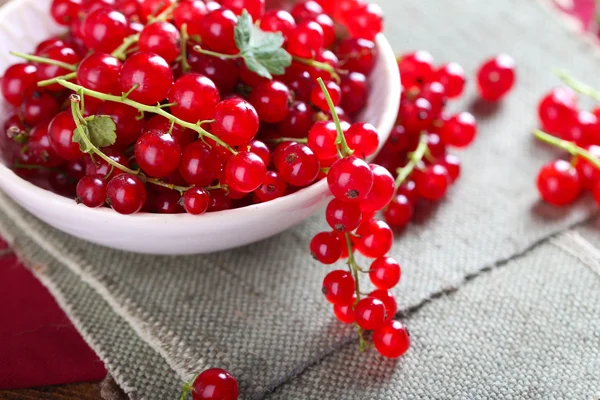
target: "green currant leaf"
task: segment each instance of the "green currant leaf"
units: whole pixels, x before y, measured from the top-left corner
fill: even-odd
[[[86,141],[83,139],[79,128],[76,128],[73,133],[72,140],[73,142],[78,143],[80,148],[81,152],[86,153],[90,153],[91,149]],[[84,130],[84,134],[88,136],[89,138],[89,133],[86,126],[85,128],[85,126],[81,128]]]
[[[234,32],[234,37],[237,48],[242,52],[248,47],[251,38],[253,27],[252,19],[248,12],[244,10],[238,19]]]
[[[279,75],[283,75],[285,72],[285,68],[291,65],[292,59],[291,55],[288,52],[281,48],[280,48],[275,51],[270,53],[266,53],[258,52],[254,53],[255,58],[270,74]]]
[[[99,148],[110,146],[116,142],[116,123],[108,116],[93,116],[87,120],[86,118],[87,124],[88,136],[93,145]]]
[[[282,47],[285,40],[283,36],[280,32],[273,33],[264,31],[252,23],[252,19],[245,9],[239,19],[234,31],[236,46],[240,52],[239,56],[243,58],[247,68],[262,77],[269,79],[273,79],[273,75],[281,75],[285,73],[285,68],[291,65],[292,61],[291,55]]]

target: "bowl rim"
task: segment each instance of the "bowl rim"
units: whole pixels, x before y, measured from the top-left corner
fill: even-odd
[[[37,186],[15,174],[12,170],[0,162],[0,187],[11,186],[19,187],[20,191],[29,193],[63,209],[78,207],[77,211],[82,219],[91,218],[101,218],[110,223],[116,223],[135,220],[142,220],[160,223],[169,223],[175,221],[182,223],[215,222],[225,217],[234,219],[240,217],[248,217],[248,213],[255,213],[266,212],[270,207],[277,208],[289,208],[294,205],[327,195],[328,191],[327,178],[322,179],[289,195],[266,202],[253,204],[238,208],[195,215],[184,213],[176,214],[138,213],[130,215],[122,215],[107,207],[91,208],[76,204],[73,200]],[[397,110],[399,106],[401,89],[400,76],[399,72],[390,74],[390,78],[387,83],[391,88],[386,99],[382,99],[382,103],[387,105],[380,114],[382,118],[376,127],[381,141],[375,155],[379,153],[392,130],[397,116],[397,112],[385,112],[392,110]],[[380,32],[375,39],[378,57],[382,57],[386,70],[397,71],[397,62],[393,51],[384,34]],[[11,1],[0,8],[0,19],[9,11],[18,5],[19,1]],[[383,136],[380,132],[386,132]]]

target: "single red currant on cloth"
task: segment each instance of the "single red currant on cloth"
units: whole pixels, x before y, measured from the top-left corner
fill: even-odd
[[[576,169],[568,162],[563,160],[556,160],[543,167],[540,172],[537,179],[537,184],[538,190],[543,200],[550,204],[557,206],[562,206],[570,204],[577,199],[581,191],[581,181]]]
[[[385,325],[374,331],[372,337],[374,346],[381,355],[388,358],[397,358],[405,354],[410,346],[410,336],[403,324],[399,321],[388,321]]]
[[[480,68],[477,74],[478,87],[481,97],[488,101],[498,101],[508,93],[514,85],[516,78],[516,64],[514,59],[510,56],[506,54],[501,54],[491,59],[486,61]]]
[[[193,381],[191,385],[192,400],[237,400],[239,396],[239,390],[237,380],[226,370],[218,368],[214,368],[203,371]]]

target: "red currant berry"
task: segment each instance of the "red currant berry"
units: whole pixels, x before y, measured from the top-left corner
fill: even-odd
[[[386,144],[386,148],[388,148],[394,152],[399,153],[412,151],[417,148],[419,140],[418,132],[408,132],[403,125],[396,125],[392,131],[388,140]]]
[[[369,40],[357,38],[349,38],[342,41],[339,45],[337,50],[337,54],[340,59],[340,66],[344,69],[349,71],[362,73],[364,75],[369,75],[375,64],[375,43]]]
[[[170,134],[166,132],[150,131],[141,135],[137,141],[135,147],[135,157],[138,164],[143,171],[149,176],[159,178],[165,177],[177,170],[182,154],[180,146]]]
[[[574,115],[567,121],[565,121],[565,129],[559,134],[562,139],[574,142],[581,146],[585,146],[591,144],[600,143],[598,118],[592,113],[585,110],[581,110]]]
[[[403,228],[411,221],[414,212],[412,202],[403,194],[397,194],[389,205],[384,209],[383,214],[386,222],[391,226],[397,229]]]
[[[182,177],[190,184],[200,186],[209,186],[217,179],[221,171],[221,165],[217,155],[210,147],[200,140],[198,140],[184,148],[179,167],[179,171]]]
[[[471,144],[475,137],[477,132],[476,120],[473,115],[467,112],[462,112],[453,116],[447,121],[445,122],[441,132],[441,137],[443,142],[451,146],[462,148],[466,147]]]
[[[431,115],[435,118],[440,116],[445,107],[447,102],[447,98],[445,88],[440,82],[436,81],[432,81],[423,85],[420,96],[428,101],[431,105]]]
[[[63,40],[59,37],[52,37],[50,38],[45,40],[39,43],[36,47],[34,54],[37,55],[41,55],[46,53],[50,48],[55,47],[62,47],[69,46],[68,42]]]
[[[21,63],[10,66],[5,72],[2,81],[2,93],[6,101],[12,105],[17,107],[21,105],[24,99],[30,96],[37,89],[37,68],[31,64]]]
[[[389,358],[397,358],[406,353],[410,346],[410,336],[408,332],[401,322],[397,321],[389,321],[383,326],[375,331],[374,332],[372,338],[374,345],[378,352],[383,356]]]
[[[228,196],[228,192],[224,190],[220,189],[218,190],[211,190],[210,195],[211,201],[209,205],[208,212],[215,212],[227,210],[232,208],[232,199]]]
[[[292,104],[289,110],[287,117],[278,124],[278,131],[284,133],[286,137],[297,138],[303,138],[308,136],[310,130],[313,126],[315,113],[305,102],[297,101]]]
[[[366,330],[374,330],[384,325],[386,316],[386,311],[384,303],[380,300],[372,297],[368,297],[359,301],[354,308],[355,320],[358,326]]]
[[[200,0],[192,0],[190,1],[179,2],[173,12],[173,16],[177,29],[181,30],[183,25],[186,24],[188,35],[192,36],[201,34],[199,21],[209,12],[204,2]]]
[[[406,130],[412,133],[416,132],[420,132],[430,127],[434,119],[434,115],[431,103],[426,99],[422,97],[412,100],[406,97],[403,97],[400,107],[399,114],[399,119]]]
[[[267,80],[252,89],[249,100],[256,110],[261,121],[269,123],[277,123],[285,119],[289,112],[289,107],[291,103],[291,94],[289,88],[284,84],[278,81],[272,80]]]
[[[419,87],[431,81],[434,77],[433,56],[427,51],[420,50],[400,57],[398,64],[403,86],[408,89],[415,86]]]
[[[582,157],[577,157],[575,163],[575,167],[578,173],[583,188],[586,189],[591,190],[596,186],[596,182],[600,181],[600,170],[587,160]],[[586,150],[596,157],[600,159],[600,146],[594,145],[586,147]]]
[[[374,291],[369,294],[369,297],[375,298],[380,300],[384,303],[386,311],[386,320],[389,321],[394,317],[397,311],[397,304],[392,294],[389,290],[383,290],[379,289]]]
[[[223,59],[194,52],[188,52],[188,61],[193,71],[201,74],[212,80],[219,90],[222,96],[234,91],[238,83],[239,75],[238,68],[234,60]]]
[[[288,37],[293,29],[296,27],[296,22],[293,16],[288,12],[284,10],[273,9],[266,12],[260,22],[260,29],[267,32],[281,32],[284,37]]]
[[[63,62],[67,64],[74,65],[78,64],[82,60],[72,47],[65,46],[55,46],[46,50],[41,56],[53,60]],[[37,73],[37,80],[39,81],[53,79],[67,74],[71,71],[56,65],[41,63],[36,63]],[[53,91],[60,91],[64,89],[60,84],[56,83],[47,86],[43,89]]]
[[[135,108],[121,103],[113,102],[106,102],[101,105],[98,111],[99,114],[109,116],[114,122],[116,126],[117,138],[115,144],[118,147],[128,146],[136,142],[144,126],[144,122],[142,119],[138,119],[139,113]],[[164,132],[168,131],[169,127],[168,125],[163,131]],[[86,109],[88,104],[86,101]]]
[[[172,63],[179,55],[181,51],[181,37],[178,29],[171,23],[162,21],[158,21],[146,25],[140,35],[138,43],[139,50],[141,51],[154,53],[160,56],[168,63]]]
[[[351,304],[341,305],[333,305],[333,310],[336,317],[339,321],[345,324],[350,324],[355,322],[355,317],[353,308],[353,304],[356,299],[356,295],[354,294]]]
[[[52,146],[48,134],[49,125],[51,121],[50,119],[46,119],[37,124],[29,133],[27,148],[32,160],[35,164],[47,167],[56,167],[64,163],[64,159],[58,155]]]
[[[371,281],[376,288],[385,290],[393,288],[399,283],[401,275],[401,268],[398,262],[394,259],[390,257],[385,256],[377,259],[371,264],[369,276]]]
[[[573,203],[577,198],[581,191],[581,180],[576,169],[571,166],[569,162],[562,160],[557,160],[544,166],[541,170],[537,178],[537,188],[543,200],[552,205],[557,206],[564,206]]]
[[[449,98],[457,98],[462,94],[466,81],[464,69],[457,63],[452,62],[442,65],[435,73],[434,78],[444,86],[446,95]]]
[[[155,209],[157,213],[162,214],[175,214],[183,212],[182,207],[180,204],[181,198],[178,192],[172,190],[163,193],[159,193],[155,200]]]
[[[263,142],[255,139],[248,143],[248,151],[257,155],[260,157],[265,165],[269,165],[271,157],[270,151],[268,146]]]
[[[268,171],[262,184],[259,189],[254,192],[254,201],[258,203],[263,202],[271,201],[278,198],[284,196],[287,186],[285,180],[276,172],[272,171]]]
[[[186,212],[193,215],[199,215],[204,213],[207,211],[210,201],[210,195],[206,190],[202,188],[195,187],[187,190],[184,194],[182,198],[182,204]]]
[[[312,59],[324,45],[324,33],[322,27],[316,22],[307,20],[298,24],[298,26],[290,33],[286,47],[287,51],[294,56]]]
[[[239,146],[247,144],[251,140],[252,140],[258,131],[259,123],[258,115],[255,108],[251,104],[244,100],[239,98],[231,98],[218,103],[215,109],[214,118],[215,122],[212,125],[213,133],[217,135],[223,141],[232,146]]]
[[[99,176],[106,181],[108,181],[122,172],[99,157],[93,157],[88,156],[84,158],[85,168],[85,174],[89,176]],[[130,166],[128,159],[123,154],[113,150],[105,149],[104,152],[110,159],[123,166],[129,168]]]
[[[425,169],[416,173],[416,181],[417,191],[420,197],[422,197],[428,200],[435,201],[442,199],[445,195],[450,185],[451,179],[448,172],[444,166],[439,164],[436,164],[425,167]]]
[[[324,41],[323,48],[329,48],[333,46],[335,42],[336,38],[335,24],[333,20],[326,14],[320,14],[316,16],[309,19],[319,24],[323,30],[324,34]]]
[[[349,147],[364,158],[365,158],[375,153],[379,145],[379,138],[375,127],[368,123],[356,123],[351,125],[347,132],[345,134],[346,139]]]
[[[510,55],[502,54],[485,62],[480,68],[477,75],[479,92],[482,98],[488,101],[497,101],[507,94],[513,86],[515,82],[515,61]]]
[[[446,143],[444,143],[439,135],[435,133],[429,133],[427,136],[427,143],[429,152],[433,158],[439,158],[443,157],[446,153]]]
[[[78,67],[77,74],[77,83],[86,88],[104,93],[116,95],[121,93],[119,82],[119,74],[123,64],[116,58],[108,54],[95,52],[90,54],[82,60]]]
[[[368,164],[373,173],[373,185],[371,190],[365,199],[360,203],[360,207],[363,213],[374,213],[382,209],[390,203],[394,195],[395,189],[395,180],[389,171],[384,167],[374,164]]]
[[[538,114],[541,124],[542,129],[551,133],[560,133],[566,131],[568,128],[566,124],[576,118],[577,110],[577,97],[574,91],[567,87],[559,87],[554,89],[541,100],[538,107]]]
[[[81,9],[81,0],[53,0],[50,7],[50,12],[54,21],[61,25],[65,26],[69,26],[70,22],[75,18]]]
[[[284,77],[289,88],[294,92],[296,100],[304,102],[309,102],[312,90],[315,85],[309,72],[305,70],[296,70],[293,68],[288,68],[288,72],[285,77]]]
[[[322,291],[328,301],[335,305],[346,305],[351,303],[355,294],[355,280],[349,272],[342,270],[335,270],[326,275],[323,282]]]
[[[234,29],[237,23],[237,18],[233,11],[225,8],[221,8],[210,12],[200,21],[200,36],[202,37],[203,45],[214,51],[227,54],[237,54],[239,50],[237,48],[234,37]]]
[[[389,226],[385,222],[378,220],[371,220],[363,223],[358,227],[357,234],[361,237],[356,242],[356,247],[358,251],[366,257],[373,258],[378,258],[383,256],[389,252],[393,243],[393,233]]]
[[[312,19],[323,13],[323,9],[319,3],[315,1],[311,0],[305,0],[297,3],[292,9],[291,14],[297,21],[302,21],[306,19]]]
[[[188,73],[179,78],[170,89],[168,96],[169,103],[177,103],[170,108],[172,114],[178,118],[191,123],[213,119],[214,110],[220,99],[219,91],[213,82],[208,78],[200,74],[192,73]]]
[[[118,213],[127,215],[136,213],[141,210],[146,200],[146,188],[140,179],[135,176],[124,173],[116,176],[110,180],[107,186],[107,197],[112,208]]]
[[[128,20],[133,20],[138,21],[141,19],[142,15],[141,9],[141,5],[139,0],[116,0],[116,7],[118,11],[125,15]]]
[[[344,202],[337,199],[332,199],[328,205],[326,211],[326,219],[329,225],[337,232],[350,232],[356,229],[360,224],[362,217],[362,213],[360,208],[357,204]]]
[[[327,101],[325,95],[320,86],[314,86],[312,90],[311,97],[311,102],[322,111],[329,111],[329,106]],[[325,85],[335,107],[341,103],[341,95],[342,97],[341,89],[335,82],[331,81],[325,83]]]
[[[140,1],[140,13],[142,17],[142,22],[146,22],[149,17],[154,17],[160,14],[164,11],[168,9],[175,0],[137,0]]]
[[[337,156],[337,146],[336,142],[337,136],[336,124],[332,121],[319,121],[313,125],[308,134],[307,143],[309,147],[313,150],[320,160],[328,160]]]
[[[235,378],[227,371],[223,369],[213,368],[204,371],[196,377],[193,383],[192,396],[192,400],[237,400],[239,396],[238,384]]]
[[[342,98],[341,107],[349,114],[353,116],[363,109],[366,105],[368,96],[368,86],[366,76],[358,72],[352,72],[349,74],[342,76],[341,83]]]
[[[33,94],[25,98],[21,106],[21,114],[25,123],[33,127],[43,120],[51,118],[59,112],[59,105],[55,99],[48,92],[33,92]]]
[[[167,62],[161,57],[155,54],[147,52],[137,52],[130,56],[125,62],[122,67],[119,80],[121,91],[124,93],[132,92],[128,95],[129,99],[148,105],[154,105],[165,99],[173,84],[173,74]]]
[[[118,47],[129,34],[129,28],[126,17],[118,11],[114,11],[107,9],[101,8],[92,12],[86,16],[81,27],[82,39],[87,47],[98,52],[111,53]]]
[[[374,178],[372,170],[366,162],[354,156],[349,156],[335,162],[330,168],[327,178],[329,187],[333,195],[340,200],[348,202],[359,202],[365,199],[372,189]]]
[[[236,15],[241,15],[244,9],[251,15],[253,21],[259,21],[265,13],[265,0],[223,0],[221,3],[222,7],[232,10]]]
[[[107,195],[106,192],[106,183],[102,178],[97,175],[92,176],[85,176],[78,182],[76,190],[77,196],[77,202],[91,208],[97,208],[103,206],[106,200]]]
[[[451,183],[453,183],[458,179],[460,175],[461,167],[460,158],[454,155],[450,154],[446,154],[440,162],[440,164],[444,166],[448,172],[451,179]]]
[[[274,159],[275,165],[278,170],[287,183],[293,186],[301,187],[308,186],[316,180],[320,169],[319,159],[307,145],[295,143],[285,147],[278,159]]]
[[[382,32],[383,28],[383,23],[382,10],[377,4],[371,3],[365,3],[348,12],[344,13],[344,21],[347,29],[352,37],[357,37],[369,40],[375,40],[378,33]]]
[[[230,188],[241,193],[249,193],[259,188],[263,182],[266,174],[266,166],[260,157],[253,153],[247,152],[240,152],[230,158],[225,169],[226,181]]]
[[[321,232],[314,236],[310,244],[310,250],[313,258],[323,264],[329,265],[335,263],[340,259],[342,252],[342,247],[345,243],[341,241],[335,232]]]
[[[48,129],[48,137],[49,135],[51,145],[58,154],[60,156],[66,160],[73,161],[80,160],[83,156],[78,143],[72,140],[74,131],[76,127],[71,111],[63,111],[54,117]]]

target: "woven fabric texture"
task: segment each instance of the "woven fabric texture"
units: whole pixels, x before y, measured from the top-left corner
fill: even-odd
[[[545,313],[534,322],[518,313],[515,302],[521,300],[529,311],[539,302],[546,303],[542,287],[562,298],[588,293],[563,304],[561,335],[582,338],[584,326],[598,331],[598,304],[592,292],[600,287],[572,256],[547,245],[530,254],[531,262],[510,268],[523,274],[521,279],[501,271],[497,290],[484,278],[471,279],[468,291],[465,279],[524,254],[535,245],[590,218],[594,209],[589,198],[565,209],[554,209],[539,202],[533,181],[542,163],[551,157],[550,150],[533,142],[529,132],[536,126],[535,109],[539,96],[558,83],[551,73],[551,66],[561,66],[594,84],[598,59],[591,47],[566,30],[536,1],[511,0],[446,2],[442,1],[380,0],[387,19],[387,37],[398,51],[428,48],[440,62],[459,59],[471,77],[483,59],[503,50],[517,58],[519,83],[506,101],[492,107],[476,100],[472,81],[465,101],[455,108],[470,108],[480,120],[480,134],[474,146],[463,154],[463,176],[444,203],[419,209],[417,221],[398,238],[393,253],[403,265],[403,280],[396,291],[401,314],[412,315],[406,322],[414,334],[414,347],[407,358],[399,360],[394,368],[371,355],[356,356],[355,332],[338,324],[318,290],[328,269],[312,260],[307,249],[311,236],[326,227],[320,216],[274,238],[233,251],[195,257],[161,257],[137,255],[105,249],[62,234],[31,217],[1,195],[0,200],[0,225],[26,259],[40,278],[59,299],[93,348],[100,354],[114,378],[133,399],[176,399],[182,382],[194,372],[211,367],[226,367],[238,378],[243,399],[261,399],[279,387],[273,397],[364,399],[373,396],[384,398],[467,397],[470,392],[487,398],[509,385],[534,386],[537,379],[552,379],[556,371],[548,367],[547,375],[525,374],[529,367],[558,364],[544,348],[549,334],[530,337],[531,358],[508,351],[495,354],[502,346],[496,343],[507,325],[522,335],[547,323],[556,323],[558,316]],[[320,368],[339,369],[363,368],[371,376],[381,371],[389,379],[375,378],[382,384],[372,392],[349,383],[348,378]],[[570,267],[564,279],[536,274],[545,266],[559,268],[559,259]],[[588,339],[584,364],[597,357],[598,337]],[[471,381],[458,385],[457,371],[469,364]],[[532,392],[531,398],[561,397],[548,386],[547,392]],[[442,361],[445,348],[457,358],[452,365]],[[574,372],[574,384],[595,376]],[[515,369],[510,375],[498,375],[502,365]],[[330,376],[331,380],[315,380],[313,371]],[[405,380],[414,367],[418,371],[409,385]],[[500,288],[514,288],[521,293],[503,294]],[[470,348],[467,339],[477,335],[477,328],[482,332]],[[587,392],[591,385],[583,383],[575,393]],[[586,299],[594,314],[581,309]],[[457,297],[439,296],[458,289]],[[524,395],[522,389],[515,389],[514,398]],[[571,347],[580,355],[585,348]],[[426,301],[435,304],[418,309]]]

